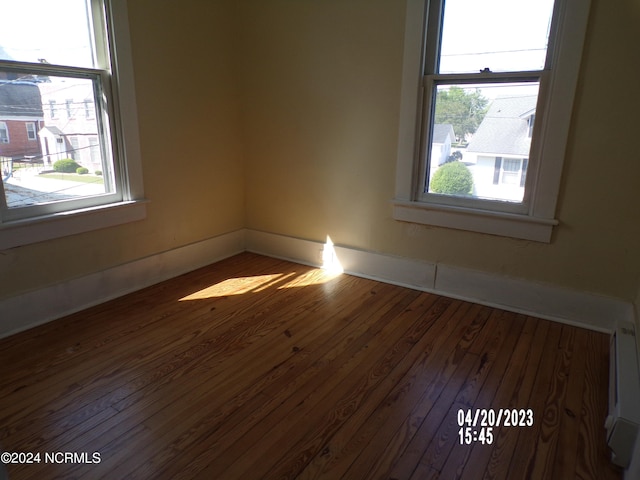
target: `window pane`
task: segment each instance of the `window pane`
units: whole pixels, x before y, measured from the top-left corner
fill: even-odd
[[[2,164],[2,177],[7,207],[12,208],[52,203],[63,200],[85,198],[114,192],[114,178],[106,134],[96,118],[87,118],[84,114],[86,102],[91,103],[93,111],[102,111],[96,104],[97,78],[76,78],[0,71],[0,126],[5,126],[3,138],[8,140],[0,142],[0,156]],[[49,108],[53,104],[62,105],[71,112],[71,117]],[[36,141],[28,137],[29,128],[35,129]],[[60,165],[69,164],[66,168]]]
[[[502,183],[505,184],[512,185],[519,184],[520,169],[521,161],[520,159],[503,159],[503,170]]]
[[[0,60],[9,60],[46,63],[94,68],[94,57],[88,19],[89,7],[86,3],[90,0],[66,0],[62,1],[40,0],[0,0]]]
[[[494,72],[540,70],[544,67],[554,0],[446,0],[441,44],[439,73],[476,73],[486,68]]]
[[[430,161],[427,192],[435,194],[516,202],[522,202],[524,195],[524,178],[528,162],[532,129],[529,125],[534,122],[539,83],[535,82],[522,83],[494,83],[467,85],[457,85],[439,84],[435,89],[434,123],[429,154]]]

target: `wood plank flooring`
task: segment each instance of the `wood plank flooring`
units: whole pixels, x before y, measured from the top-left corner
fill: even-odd
[[[619,479],[621,473],[610,464],[604,440],[608,370],[608,339],[606,335],[439,296],[245,253],[180,277],[0,341],[0,447],[7,452],[40,453],[40,463],[6,465],[11,479],[291,479]],[[461,444],[458,411],[479,413],[483,409],[532,409],[532,426],[493,427],[490,440]]]

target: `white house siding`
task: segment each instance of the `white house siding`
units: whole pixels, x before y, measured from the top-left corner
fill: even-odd
[[[447,159],[451,153],[451,143],[449,140],[448,143],[443,144],[433,143],[431,150],[431,159],[429,175],[429,180],[431,180],[435,172]]]
[[[475,165],[469,165],[474,181],[474,195],[481,198],[496,199],[510,201],[522,201],[524,193],[524,188],[518,183],[517,185],[493,184],[494,178],[496,156],[490,156],[478,155]],[[505,155],[504,158],[524,158],[513,155]]]
[[[429,182],[430,182],[436,170],[445,163],[452,152],[452,143],[455,138],[455,133],[451,124],[434,124],[433,140],[431,146],[429,176]]]
[[[39,84],[42,99],[45,121],[45,127],[39,132],[45,164],[50,165],[61,158],[72,158],[79,164],[87,168],[92,172],[103,169],[100,151],[92,84],[86,80],[61,79],[53,77],[51,82]]]

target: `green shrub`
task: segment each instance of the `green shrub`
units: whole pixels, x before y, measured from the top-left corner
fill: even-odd
[[[100,176],[102,175],[102,171],[101,170],[97,170],[93,173],[95,173],[95,175]]]
[[[76,173],[80,175],[83,175],[88,173],[89,171],[87,168],[83,167],[79,167],[76,169]]]
[[[54,163],[53,167],[56,172],[69,173],[75,173],[80,166],[73,160],[68,158],[59,160]]]
[[[467,166],[460,162],[456,161],[445,164],[438,168],[434,174],[430,184],[430,191],[436,193],[454,195],[470,195],[473,190],[473,177],[471,172]]]

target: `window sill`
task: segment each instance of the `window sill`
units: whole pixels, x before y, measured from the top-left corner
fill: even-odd
[[[398,200],[393,200],[393,218],[397,220],[415,223],[463,230],[508,237],[535,241],[550,244],[553,227],[558,225],[558,221],[554,219],[534,217],[526,215],[478,210],[469,208],[438,205]]]
[[[144,219],[146,215],[146,200],[137,200],[135,201],[128,201],[54,214],[41,217],[8,222],[0,225],[0,251],[12,248],[85,232],[118,225]]]

